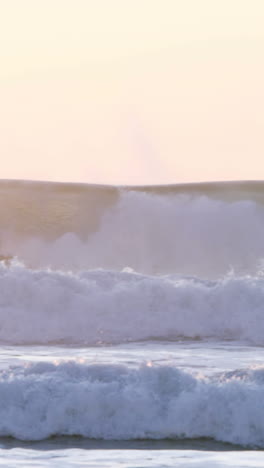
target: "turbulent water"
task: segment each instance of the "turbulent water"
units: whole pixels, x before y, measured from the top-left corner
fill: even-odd
[[[102,269],[119,270],[128,267],[139,273],[154,275],[168,274],[193,275],[200,277],[216,277],[234,270],[236,274],[252,274],[261,270],[263,257],[264,209],[264,183],[227,183],[182,185],[178,186],[128,188],[69,184],[14,182],[1,181],[0,186],[1,252],[17,256],[28,266],[35,268],[51,267],[65,270]]]
[[[0,181],[0,342],[2,353],[0,380],[0,435],[27,441],[43,440],[53,436],[81,436],[98,440],[177,440],[206,438],[247,447],[264,448],[264,368],[262,364],[264,337],[264,182],[209,183],[145,187],[123,187],[14,181]],[[210,361],[196,362],[197,355],[202,349]],[[29,351],[37,356],[32,360],[25,357]],[[219,347],[220,351],[216,363],[212,357]],[[158,352],[162,359],[151,358]],[[54,348],[60,356],[54,359]]]
[[[87,365],[69,362],[60,364],[42,363],[11,369],[2,373],[0,386],[1,404],[0,435],[32,440],[37,440],[49,437],[54,434],[80,435],[91,438],[124,440],[133,439],[152,439],[212,437],[224,441],[249,445],[263,446],[263,399],[264,369],[258,369],[224,373],[215,378],[196,378],[172,366],[149,367],[149,365],[134,369],[119,365]]]

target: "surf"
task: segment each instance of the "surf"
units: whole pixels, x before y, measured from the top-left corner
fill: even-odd
[[[79,436],[99,440],[161,440],[168,439],[175,440],[207,438],[253,448],[264,448],[263,405],[264,386],[263,368],[250,368],[210,377],[192,374],[171,366],[153,366],[149,363],[133,368],[126,365],[70,362],[50,363],[40,362],[11,367],[0,372],[0,395],[1,399],[0,418],[0,436],[34,441],[46,439],[55,435]]]
[[[87,346],[122,343],[136,341],[197,339],[206,341],[211,340],[233,340],[264,346],[263,306],[264,298],[264,276],[252,277],[239,277],[231,275],[218,280],[204,280],[197,278],[171,275],[161,276],[144,275],[128,271],[118,272],[102,270],[86,271],[77,273],[47,270],[31,270],[17,263],[10,266],[0,265],[0,344],[38,345],[63,344]]]
[[[172,273],[211,278],[223,275],[232,270],[239,274],[254,274],[261,270],[264,256],[263,236],[264,216],[264,182],[239,182],[186,184],[163,186],[130,187],[19,181],[0,181],[0,241],[1,255],[17,257],[29,267],[79,271],[100,268],[120,271],[127,267],[144,274],[161,274]]]

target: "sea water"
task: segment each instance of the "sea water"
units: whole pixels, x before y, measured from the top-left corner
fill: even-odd
[[[1,181],[0,186],[1,246],[0,289],[0,465],[8,467],[24,466],[173,467],[255,467],[264,465],[264,365],[264,278],[263,273],[264,183],[203,184],[161,187],[117,187]]]

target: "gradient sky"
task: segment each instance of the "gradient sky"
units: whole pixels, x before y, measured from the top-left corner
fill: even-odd
[[[31,179],[104,183],[158,183],[240,179],[264,179],[264,0],[0,0],[0,140],[1,178]]]

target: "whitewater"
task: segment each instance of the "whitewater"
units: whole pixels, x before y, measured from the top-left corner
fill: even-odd
[[[264,445],[264,182],[235,182],[136,187],[1,180],[0,185],[0,453],[4,466],[17,466],[22,463],[38,466],[87,466],[143,466],[230,466],[260,466]],[[109,455],[102,458],[102,451]]]

